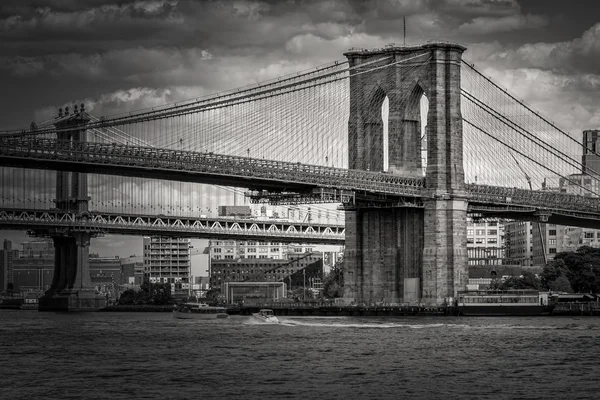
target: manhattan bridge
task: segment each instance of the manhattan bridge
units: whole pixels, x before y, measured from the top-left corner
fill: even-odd
[[[162,235],[345,244],[345,297],[361,302],[403,302],[414,289],[424,304],[441,304],[464,288],[467,280],[466,215],[476,218],[501,218],[585,227],[600,228],[600,200],[596,191],[600,175],[586,170],[591,186],[571,177],[584,171],[581,158],[583,148],[580,140],[556,126],[462,59],[463,46],[444,42],[433,42],[419,46],[387,46],[376,50],[350,49],[341,60],[273,80],[197,99],[119,115],[93,116],[81,104],[59,110],[55,118],[21,130],[0,132],[1,197],[0,202],[0,229],[19,229],[54,239],[55,269],[52,286],[45,296],[47,308],[93,309],[101,305],[91,286],[88,261],[90,240],[101,234]],[[200,183],[240,188],[251,201],[282,205],[337,203],[344,216],[344,224],[279,222],[201,217],[198,207]],[[549,178],[575,189],[570,192],[551,190],[544,183]]]

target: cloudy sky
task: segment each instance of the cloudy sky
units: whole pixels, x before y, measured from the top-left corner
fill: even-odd
[[[52,117],[59,106],[75,101],[90,104],[96,116],[104,115],[187,99],[272,78],[343,58],[342,53],[351,47],[372,48],[391,43],[402,43],[403,17],[407,20],[407,43],[416,44],[435,39],[454,41],[468,47],[465,58],[568,131],[575,132],[590,128],[600,128],[600,62],[600,5],[597,0],[386,0],[374,1],[199,1],[21,0],[2,0],[0,7],[0,100],[0,129],[19,128]]]

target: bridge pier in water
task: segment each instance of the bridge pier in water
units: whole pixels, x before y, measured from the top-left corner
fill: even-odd
[[[387,47],[383,49],[350,51],[346,55],[353,70],[350,78],[349,169],[381,170],[383,165],[383,136],[379,131],[382,103],[387,94],[389,101],[389,173],[417,177],[422,175],[420,135],[420,99],[423,94],[428,98],[426,187],[422,207],[370,208],[368,204],[358,204],[356,210],[346,211],[346,255],[345,298],[360,303],[372,303],[421,302],[427,304],[442,304],[456,297],[457,291],[465,288],[467,279],[466,222],[467,201],[464,182],[460,77],[461,56],[465,48],[456,44],[434,43],[421,46],[399,47]],[[361,74],[361,64],[369,65],[370,71]],[[373,69],[391,63],[393,67]]]
[[[93,311],[106,307],[106,299],[97,293],[91,281],[89,266],[89,245],[94,233],[89,231],[70,230],[65,231],[57,230],[47,230],[36,233],[52,237],[55,251],[53,280],[50,289],[39,299],[39,311]],[[56,207],[62,211],[75,214],[78,218],[85,217],[88,211],[87,178],[86,173],[57,171],[56,188]],[[59,140],[67,141],[75,144],[86,140],[85,133],[85,125],[89,120],[82,106],[80,112],[75,111],[72,116],[59,114],[59,120],[56,124],[57,129],[67,129],[58,133]]]

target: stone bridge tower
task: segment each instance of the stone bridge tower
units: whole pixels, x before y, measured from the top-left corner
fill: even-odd
[[[360,303],[387,302],[422,302],[428,304],[442,304],[465,287],[467,279],[466,222],[467,205],[464,180],[460,80],[461,57],[465,48],[456,44],[433,43],[420,46],[402,47],[387,47],[383,49],[350,51],[345,54],[352,69],[350,79],[349,168],[382,172],[384,165],[384,134],[381,108],[386,95],[389,101],[388,140],[388,173],[404,176],[422,177],[420,101],[423,94],[428,98],[426,189],[422,207],[404,207],[372,208],[359,206],[346,212],[345,298]]]
[[[55,203],[57,209],[74,217],[73,227],[69,229],[55,228],[32,230],[35,235],[53,238],[55,252],[53,280],[51,286],[39,300],[39,311],[94,311],[106,306],[106,299],[97,293],[92,283],[89,268],[89,247],[91,239],[98,233],[85,228],[78,227],[80,220],[84,220],[89,217],[88,208],[88,187],[87,174],[82,172],[56,171],[56,196]],[[75,104],[74,111],[71,115],[66,107],[64,116],[61,108],[55,122],[57,140],[62,151],[76,150],[82,144],[86,142],[86,126],[89,121],[89,115],[85,112],[83,103],[80,109]]]

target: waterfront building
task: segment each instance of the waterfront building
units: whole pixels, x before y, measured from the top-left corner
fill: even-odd
[[[144,263],[143,256],[134,256],[136,255],[125,258],[121,258],[121,262],[122,274],[124,279],[121,283],[121,285],[132,285],[137,287],[142,285],[144,276]]]
[[[52,282],[54,270],[54,256],[41,258],[39,257],[22,257],[13,259],[13,265],[14,287],[16,291],[27,291],[31,290],[42,291],[48,290]],[[90,275],[92,282],[98,291],[103,292],[110,290],[117,290],[120,286],[128,284],[135,274],[134,264],[128,263],[122,264],[122,260],[117,257],[99,257],[96,255],[91,255],[89,259]]]
[[[221,240],[209,240],[209,252],[211,260],[231,260],[240,258],[257,259],[279,259],[281,260],[288,259],[288,254],[302,254],[308,252],[312,252],[316,246],[310,245],[289,244],[278,242],[264,242],[251,240],[245,241]]]
[[[505,263],[509,265],[529,266],[533,266],[533,251],[532,228],[532,222],[516,221],[505,222]]]
[[[21,243],[22,249],[19,256],[29,258],[53,258],[55,254],[54,245],[52,240],[46,239],[42,239],[38,240],[34,240]]]
[[[263,304],[269,301],[280,301],[286,298],[287,287],[284,282],[225,282],[223,285],[222,292],[224,293],[226,303],[231,304],[238,304],[243,303],[244,305],[259,304]]]
[[[600,230],[551,224],[537,224],[533,223],[532,236],[532,264],[542,266],[548,261],[552,260],[556,254],[565,251],[576,251],[580,246],[600,247]],[[600,170],[600,156],[594,153],[600,151],[599,130],[585,131],[583,139],[586,146],[582,158],[582,169],[584,173],[572,174],[560,179],[557,186],[550,188],[546,187],[546,190],[591,197],[597,197],[596,193],[600,193],[600,179],[592,178],[591,174],[597,175]]]
[[[270,259],[240,258],[232,260],[211,260],[210,283],[211,289],[223,290],[225,282],[285,282],[291,290],[303,287],[310,289],[312,284],[320,287],[323,279],[323,254],[319,252],[289,254],[289,259]]]
[[[2,248],[0,251],[0,292],[8,289],[10,283],[14,284],[14,260],[18,258],[19,250],[13,250],[12,246],[12,242],[9,240],[4,240]]]
[[[143,241],[144,249],[144,254],[143,258],[144,266],[144,280],[151,283],[171,284],[171,293],[175,296],[183,296],[188,294],[191,289],[190,284],[190,239],[183,238],[154,236],[152,237],[145,237]]]
[[[505,228],[503,223],[498,220],[479,220],[475,221],[470,217],[467,218],[467,243],[468,265],[502,265],[504,257],[504,246]]]

